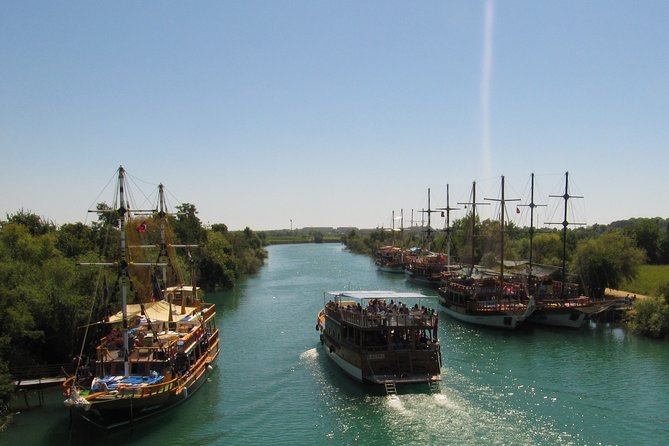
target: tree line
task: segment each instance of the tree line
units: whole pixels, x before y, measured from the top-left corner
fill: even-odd
[[[119,237],[118,227],[111,231],[105,229],[108,223],[114,224],[116,217],[113,211],[101,213],[99,219],[90,224],[70,223],[59,226],[29,211],[21,210],[0,221],[0,347],[0,406],[6,405],[13,389],[11,382],[12,371],[36,365],[66,363],[80,351],[83,334],[83,327],[91,320],[101,320],[112,305],[118,311],[118,302],[109,300],[107,288],[113,287],[115,271],[111,271],[104,276],[104,287],[100,286],[99,269],[76,266],[80,263],[99,261],[101,253]],[[197,208],[188,202],[177,207],[179,211],[176,215],[168,217],[175,244],[199,245],[198,249],[177,253],[176,261],[185,266],[186,282],[197,279],[197,285],[207,290],[232,287],[239,278],[257,272],[263,264],[267,254],[260,237],[248,227],[242,231],[229,231],[225,224],[215,224],[205,228],[197,216]],[[91,309],[95,295],[104,297]],[[106,204],[100,203],[98,209],[109,210]]]

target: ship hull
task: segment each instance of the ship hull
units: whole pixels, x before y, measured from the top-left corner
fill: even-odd
[[[149,395],[143,395],[130,393],[125,395],[121,392],[115,395],[108,394],[103,396],[88,398],[90,405],[72,407],[73,412],[87,422],[106,430],[114,429],[142,421],[171,409],[187,400],[204,384],[213,371],[215,362],[219,352],[219,343],[217,339],[208,354],[202,357],[200,362],[194,367],[190,369],[189,373],[186,377],[179,379],[175,384],[164,384],[165,390]]]
[[[377,265],[378,270],[383,272],[400,274],[404,273],[404,267],[401,265],[391,266],[393,265]]]
[[[457,320],[468,323],[484,326],[507,329],[516,329],[525,319],[524,315],[508,314],[490,314],[466,313],[464,308],[457,307],[453,305],[442,304],[442,308],[447,315]]]
[[[585,313],[575,310],[554,311],[545,309],[538,309],[528,318],[528,322],[541,325],[558,327],[575,328],[579,328],[584,325],[586,318]]]

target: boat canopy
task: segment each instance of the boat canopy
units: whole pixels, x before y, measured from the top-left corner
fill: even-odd
[[[152,322],[170,322],[170,304],[166,301],[158,301],[144,304],[144,312]],[[185,312],[182,313],[182,306],[171,304],[171,321],[177,322],[183,319],[188,318],[198,310],[194,307],[184,307]],[[126,308],[128,318],[131,318],[143,315],[140,304],[129,304]],[[122,322],[123,318],[122,312],[118,312],[110,317],[108,323],[115,323]]]
[[[383,246],[378,249],[378,251],[402,251],[402,248],[395,246],[387,245],[389,246]]]
[[[362,300],[385,299],[392,299],[396,301],[399,301],[403,299],[428,299],[432,297],[416,292],[406,292],[386,291],[377,291],[330,291],[325,294],[331,296],[338,300],[354,299],[364,301]]]

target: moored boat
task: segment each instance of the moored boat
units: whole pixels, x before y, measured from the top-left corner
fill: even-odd
[[[535,302],[533,297],[529,294],[527,286],[507,279],[504,274],[504,248],[505,202],[510,200],[505,198],[504,189],[504,176],[501,180],[501,199],[490,199],[501,203],[500,233],[501,239],[500,268],[499,275],[495,277],[474,277],[474,237],[476,217],[475,213],[476,205],[476,183],[472,183],[472,203],[463,203],[472,206],[472,253],[471,258],[472,264],[468,275],[447,274],[442,279],[443,286],[439,288],[440,303],[446,314],[455,319],[465,322],[486,326],[508,329],[515,329],[529,317],[535,309]]]
[[[535,309],[534,299],[526,293],[526,288],[516,283],[501,281],[498,277],[478,278],[460,275],[449,277],[443,287],[439,288],[440,303],[444,312],[451,317],[464,322],[491,327],[510,329],[515,329],[529,317]]]
[[[549,277],[535,279],[533,286],[537,308],[527,321],[537,324],[559,327],[580,328],[584,323],[589,315],[593,314],[605,309],[608,305],[593,302],[589,297],[580,295],[578,285],[571,283],[564,284],[559,281],[554,281]]]
[[[127,190],[124,170],[121,166],[118,171],[118,200],[113,211],[118,216],[119,240],[118,258],[112,262],[107,259],[98,265],[116,266],[118,273],[117,283],[114,288],[120,294],[121,310],[99,322],[108,332],[98,341],[92,363],[93,373],[88,373],[90,364],[79,362],[76,373],[63,384],[66,406],[86,420],[102,428],[109,429],[139,421],[166,410],[185,401],[205,382],[219,353],[219,333],[215,323],[216,305],[202,302],[202,294],[194,283],[185,286],[179,274],[167,274],[167,267],[173,267],[178,263],[168,242],[163,190],[161,184],[159,209],[152,210],[149,218],[137,220],[132,218],[138,211],[131,212],[126,197]],[[160,252],[158,262],[142,262],[138,250],[150,247]],[[153,269],[162,270],[163,284],[153,273]],[[128,304],[128,295],[135,297],[136,304]],[[175,283],[168,286],[170,278],[176,279]],[[137,246],[128,242],[137,239]]]
[[[331,291],[324,294],[324,308],[318,313],[317,326],[325,352],[342,370],[357,381],[378,384],[390,385],[412,383],[432,383],[441,380],[441,352],[438,337],[438,313],[422,305],[428,297],[420,293],[385,291]]]
[[[392,227],[390,230],[392,233],[392,241],[391,245],[380,247],[374,254],[374,262],[380,271],[391,273],[404,273],[405,255],[405,249],[401,248],[403,240],[403,209],[399,218],[401,222],[399,232],[399,246],[396,246],[395,241],[395,236],[396,232],[395,225],[395,211],[392,212]]]
[[[534,174],[531,175],[531,201],[529,205],[531,210],[530,237],[530,257],[528,278],[529,286],[536,300],[536,311],[528,318],[529,322],[542,325],[571,328],[580,328],[590,316],[609,309],[610,302],[599,302],[589,297],[580,294],[578,284],[566,282],[566,247],[567,228],[569,224],[581,224],[567,221],[568,213],[568,203],[569,199],[582,197],[569,194],[569,176],[567,171],[565,175],[565,187],[564,194],[560,196],[552,196],[563,198],[564,202],[564,217],[562,222],[548,224],[559,224],[563,226],[562,233],[563,246],[562,255],[562,281],[556,281],[549,277],[534,277],[532,267],[532,246],[534,230],[533,219],[534,208],[538,205],[534,204]]]
[[[399,247],[393,246],[382,246],[376,253],[374,257],[374,262],[380,271],[392,273],[404,273],[404,250]]]
[[[429,287],[436,288],[440,286],[442,279],[442,273],[447,269],[447,257],[441,253],[425,252],[414,256],[409,257],[405,265],[404,271],[407,280],[416,284]]]
[[[450,255],[444,255],[443,253],[431,251],[433,229],[431,225],[431,214],[440,210],[430,208],[430,190],[428,187],[428,209],[420,211],[427,216],[427,225],[424,230],[424,236],[421,248],[414,249],[412,254],[406,257],[404,268],[406,278],[409,282],[427,287],[436,288],[440,286],[442,278],[442,272],[447,269],[450,264]]]

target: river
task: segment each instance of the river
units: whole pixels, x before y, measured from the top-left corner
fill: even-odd
[[[527,327],[514,332],[485,329],[451,320],[441,311],[439,329],[443,359],[441,391],[432,394],[421,386],[400,389],[399,396],[386,396],[383,390],[356,383],[347,377],[322,353],[314,318],[323,304],[323,291],[349,289],[419,290],[436,297],[436,290],[422,289],[405,282],[402,276],[378,272],[369,257],[351,254],[337,244],[271,245],[267,263],[257,275],[243,280],[234,290],[207,294],[207,300],[217,304],[217,324],[221,330],[222,348],[215,372],[201,390],[175,409],[152,420],[113,433],[101,432],[78,423],[72,424],[58,392],[48,392],[44,406],[28,409],[18,407],[13,426],[0,435],[1,445],[226,445],[273,445],[354,444],[377,445],[439,444],[544,445],[652,445],[669,443],[669,345],[633,335],[618,327],[594,324],[579,330],[553,329]]]

